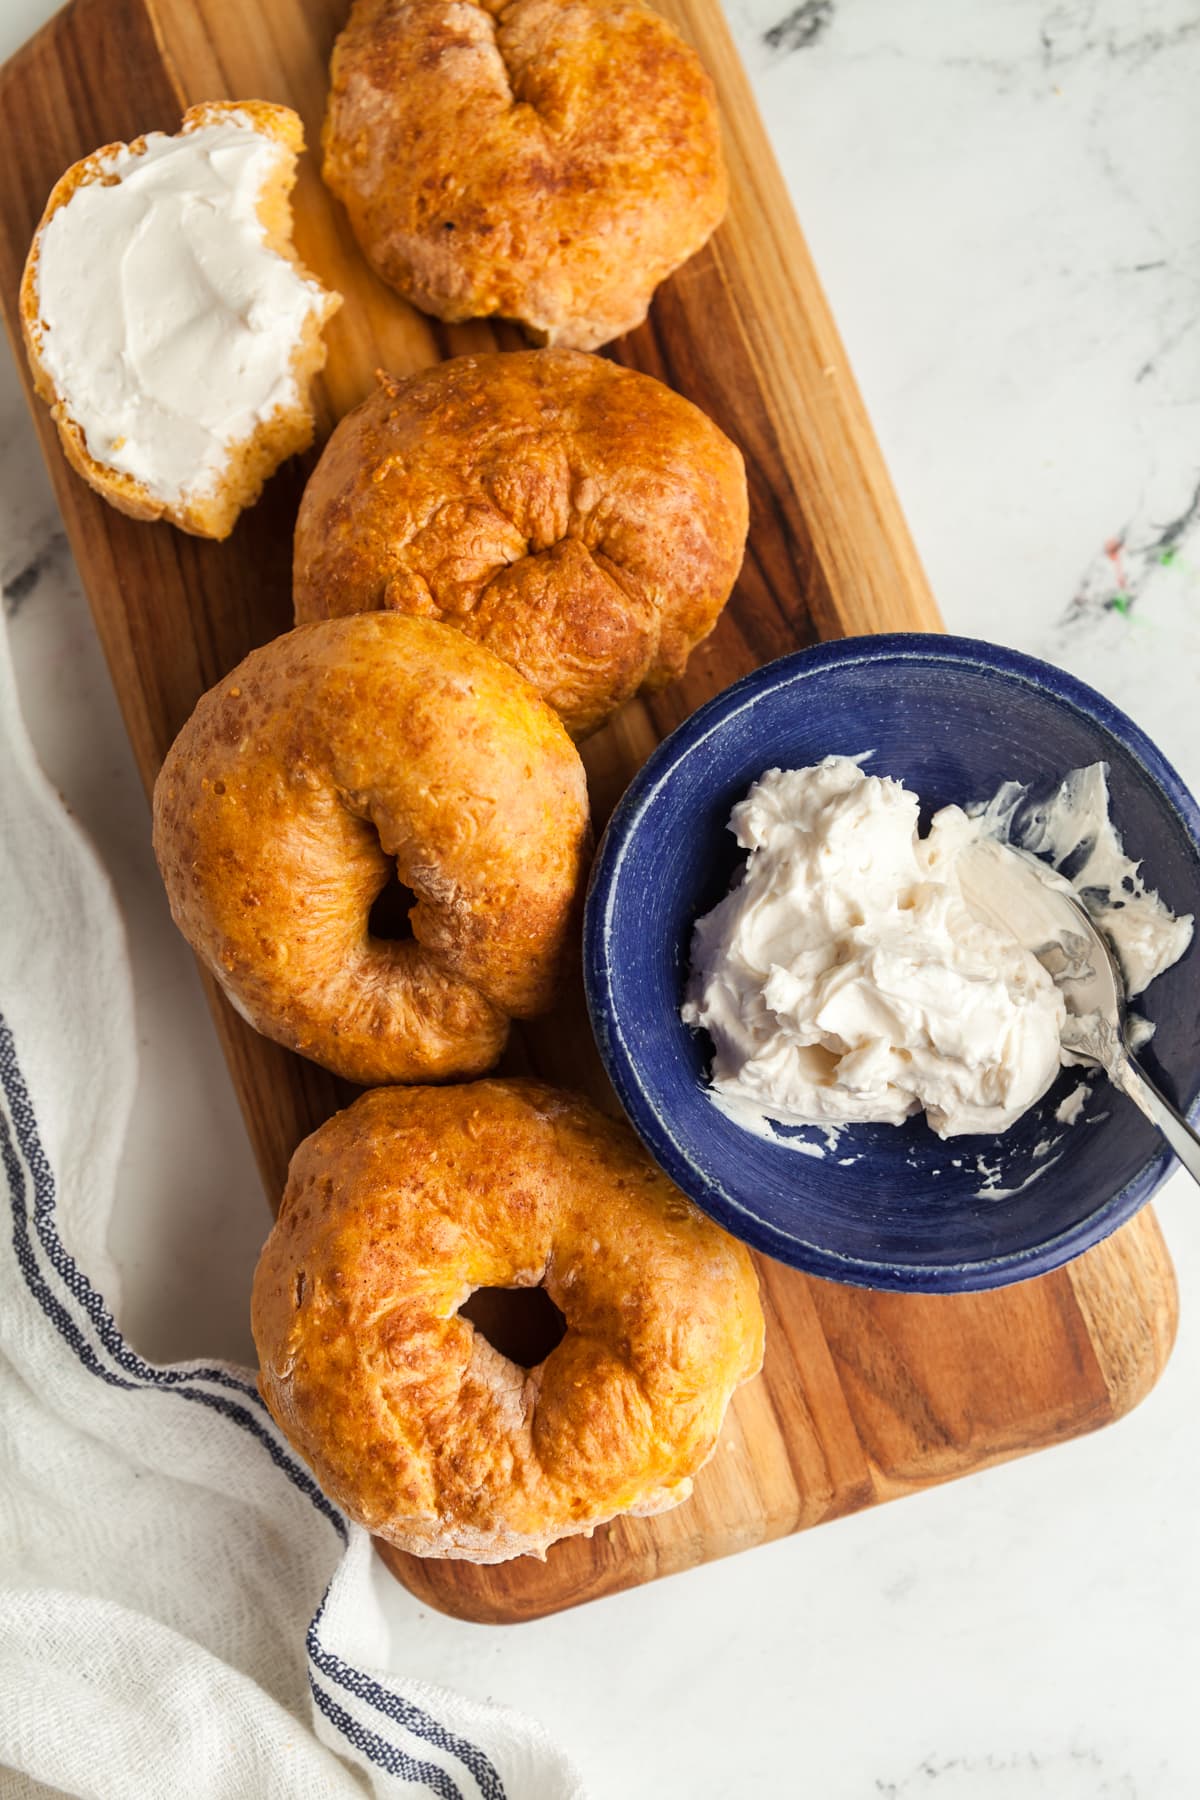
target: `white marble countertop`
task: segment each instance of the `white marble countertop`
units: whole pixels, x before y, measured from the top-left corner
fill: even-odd
[[[1047,656],[1089,680],[1135,717],[1200,790],[1200,223],[1191,173],[1200,165],[1200,15],[1185,0],[725,0],[758,96],[948,626]],[[1156,1392],[1120,1426],[1056,1451],[545,1622],[509,1630],[466,1626],[430,1613],[383,1577],[405,1667],[537,1714],[568,1747],[604,1800],[736,1800],[755,1794],[853,1800],[1173,1800],[1200,1792],[1200,1747],[1193,1724],[1200,1639],[1200,1206],[1180,1175],[1157,1204],[1179,1271],[1184,1317],[1175,1356]],[[188,952],[172,930],[149,850],[148,813],[13,369],[0,352],[0,579],[28,718],[46,767],[96,841],[125,907],[136,980],[142,1071],[112,1245],[124,1281],[121,1321],[139,1349],[161,1359],[217,1353],[248,1360],[247,1285],[268,1216]],[[3,0],[0,54],[7,54],[53,9],[47,0]]]

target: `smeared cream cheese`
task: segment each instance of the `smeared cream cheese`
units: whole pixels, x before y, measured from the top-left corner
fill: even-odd
[[[1155,891],[1147,889],[1140,875],[1140,863],[1129,857],[1111,817],[1106,764],[1097,763],[1069,772],[1048,800],[1030,804],[1028,787],[1007,782],[985,806],[969,809],[986,835],[1013,842],[1067,876],[1076,895],[1116,952],[1129,998],[1136,997],[1184,954],[1192,938],[1193,916],[1174,916]]]
[[[711,1097],[730,1117],[761,1135],[773,1135],[773,1124],[837,1126],[867,1121],[898,1124],[921,1108],[939,1136],[1003,1132],[1044,1094],[1069,1056],[1060,1047],[1064,1000],[1042,965],[1012,937],[975,917],[963,897],[955,871],[956,858],[983,835],[1010,841],[1070,874],[1070,884],[1114,943],[1131,995],[1140,992],[1187,949],[1193,921],[1174,917],[1158,895],[1145,888],[1109,817],[1105,766],[1072,771],[1046,805],[1028,805],[1028,790],[1010,782],[986,805],[942,808],[923,839],[918,833],[918,797],[893,780],[864,773],[861,758],[829,757],[811,769],[766,772],[732,813],[730,828],[749,855],[739,883],[695,928],[683,1018],[712,1036]],[[1057,1110],[1059,1123],[1074,1123],[1087,1091],[1083,1087]],[[990,1194],[1000,1191],[998,1170],[987,1173]]]
[[[122,146],[100,164],[103,179],[84,184],[54,213],[40,237],[37,271],[40,359],[97,461],[138,479],[156,499],[173,502],[213,491],[233,445],[244,441],[279,408],[298,404],[292,357],[309,315],[322,309],[322,289],[266,244],[256,205],[281,153],[278,143],[257,130],[249,117],[232,113],[226,120],[175,136],[149,134],[140,152]]]
[[[1076,1122],[1083,1110],[1090,1092],[1087,1082],[1080,1082],[1061,1100],[1055,1110],[1054,1116],[1056,1121],[1063,1124],[1071,1125]]]
[[[1003,1131],[1045,1092],[1058,1073],[1064,1004],[1050,977],[1031,953],[969,912],[954,874],[955,854],[981,830],[959,807],[940,811],[925,838],[918,836],[918,798],[894,780],[865,774],[854,759],[831,756],[811,769],[767,772],[733,811],[730,827],[749,856],[740,884],[695,927],[684,1020],[708,1030],[716,1048],[710,1076],[714,1100],[739,1102],[782,1124],[899,1123],[922,1107],[940,1136]]]

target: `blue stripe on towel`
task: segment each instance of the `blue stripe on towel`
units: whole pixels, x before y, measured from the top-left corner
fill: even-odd
[[[362,1726],[314,1681],[310,1673],[309,1684],[315,1702],[324,1715],[352,1745],[391,1775],[414,1781],[422,1781],[443,1800],[465,1800],[462,1790],[440,1766],[419,1760]]]
[[[187,1384],[200,1380],[221,1383],[262,1404],[251,1384],[216,1367],[158,1368],[139,1357],[128,1347],[105,1303],[63,1245],[55,1225],[56,1195],[54,1175],[42,1146],[34,1109],[19,1065],[12,1030],[0,1014],[0,1080],[17,1140],[0,1110],[0,1153],[10,1188],[14,1250],[20,1271],[36,1302],[84,1367],[108,1384],[126,1390],[170,1394],[218,1412],[253,1435],[284,1474],[333,1525],[343,1543],[349,1542],[346,1521],[300,1464],[296,1463],[265,1424],[238,1403]],[[458,1758],[473,1776],[485,1800],[507,1800],[501,1777],[484,1752],[416,1705],[339,1659],[320,1644],[317,1630],[325,1605],[324,1599],[308,1631],[306,1646],[311,1663],[329,1678],[416,1737]],[[320,1710],[364,1755],[393,1774],[424,1782],[443,1800],[465,1800],[462,1791],[440,1766],[417,1759],[359,1724],[315,1682],[310,1669],[309,1684]],[[32,1175],[35,1227],[45,1252],[72,1296],[83,1306],[102,1344],[125,1374],[106,1367],[40,1271],[30,1237],[25,1168]]]
[[[12,1032],[0,1015],[0,1071],[24,1158],[35,1182],[34,1226],[52,1265],[89,1316],[103,1345],[124,1371],[169,1387],[200,1379],[232,1389],[252,1401],[265,1413],[267,1409],[254,1383],[218,1366],[187,1365],[176,1369],[155,1367],[138,1356],[124,1340],[101,1296],[61,1244],[54,1221],[55,1203],[54,1179],[40,1141],[29,1095],[18,1066]]]
[[[345,1519],[321,1491],[309,1473],[288,1454],[271,1431],[240,1404],[183,1383],[205,1377],[203,1371],[159,1369],[128,1353],[134,1378],[125,1378],[103,1365],[60,1300],[51,1291],[37,1265],[29,1235],[25,1179],[6,1120],[0,1112],[0,1153],[8,1178],[12,1206],[14,1251],[24,1279],[39,1306],[84,1366],[111,1386],[144,1392],[172,1394],[226,1416],[252,1434],[285,1475],[331,1523],[344,1544],[349,1540]],[[66,1270],[74,1271],[81,1283],[86,1279],[62,1245],[52,1223],[55,1201],[54,1177],[43,1150],[29,1094],[18,1064],[12,1032],[0,1015],[0,1079],[24,1162],[33,1177],[35,1217],[40,1210]],[[127,1350],[110,1314],[106,1314],[118,1343]],[[56,1261],[55,1267],[66,1282],[64,1268]]]
[[[307,1646],[309,1658],[318,1670],[357,1698],[364,1701],[413,1735],[458,1758],[474,1777],[484,1800],[506,1800],[504,1785],[494,1765],[479,1747],[450,1730],[405,1697],[387,1689],[361,1671],[346,1663],[321,1645],[318,1633],[327,1598],[327,1593],[309,1628]]]

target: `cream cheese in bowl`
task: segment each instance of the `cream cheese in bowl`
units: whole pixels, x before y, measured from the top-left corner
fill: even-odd
[[[1062,1068],[1044,1095],[1003,1131],[941,1140],[919,1108],[900,1123],[776,1123],[757,1101],[731,1101],[712,1090],[713,1037],[680,1016],[689,994],[695,926],[742,886],[751,855],[728,830],[731,814],[770,769],[806,771],[835,751],[861,775],[889,776],[910,795],[908,833],[923,838],[939,809],[956,808],[991,839],[1023,847],[1043,833],[1042,860],[1075,886],[1093,915],[1110,900],[1121,920],[1156,929],[1141,900],[1153,888],[1176,914],[1200,911],[1200,808],[1148,737],[1102,697],[1051,665],[978,641],[930,634],[851,638],[809,647],[746,676],[687,719],[647,760],[616,808],[599,847],[584,915],[584,978],[598,1049],[623,1107],[652,1154],[689,1197],[761,1252],[821,1278],[902,1292],[961,1293],[1003,1286],[1062,1266],[1129,1220],[1163,1180],[1172,1161],[1151,1121],[1095,1069]],[[1195,940],[1136,1004],[1156,1026],[1145,1056],[1161,1091],[1200,1117],[1200,947]],[[1106,819],[1143,866],[1120,875],[1097,818]],[[961,855],[963,891],[977,892],[978,842]],[[1181,916],[1165,951],[1174,956],[1188,928]],[[924,878],[949,887],[944,868],[924,868]],[[889,1031],[897,1003],[885,995]],[[1065,786],[1069,771],[1094,770]]]
[[[970,911],[956,878],[956,859],[983,834],[1007,837],[1024,792],[1008,783],[986,808],[943,807],[920,835],[918,796],[895,780],[866,773],[862,757],[831,756],[808,768],[766,771],[733,810],[729,825],[748,858],[737,885],[695,928],[683,1019],[711,1036],[710,1096],[734,1120],[761,1134],[782,1125],[899,1124],[920,1110],[940,1137],[1004,1132],[1044,1095],[1069,1057],[1059,1042],[1066,1009],[1060,992],[1032,952]],[[1191,937],[1191,919],[1175,919],[1155,894],[1145,891],[1108,818],[1104,770],[1074,770],[1029,826],[1025,846],[1074,871],[1074,882],[1118,947],[1132,995],[1182,955]]]

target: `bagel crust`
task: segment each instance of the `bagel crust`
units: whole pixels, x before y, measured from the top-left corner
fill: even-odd
[[[692,648],[711,631],[740,571],[749,517],[744,467],[739,450],[699,408],[650,377],[574,351],[545,350],[454,358],[402,381],[389,378],[337,426],[305,490],[295,536],[294,595],[298,620],[383,608],[438,619],[484,644],[522,673],[580,737],[641,688],[658,688],[681,674]]]
[[[371,1531],[412,1554],[492,1563],[531,1553],[625,1513],[652,1514],[681,1503],[714,1448],[729,1398],[762,1364],[764,1325],[749,1251],[701,1214],[652,1163],[631,1133],[578,1098],[533,1081],[486,1081],[449,1089],[380,1089],[367,1094],[304,1141],[293,1157],[282,1208],[256,1270],[251,1311],[262,1393],[279,1426],[337,1504]],[[565,1315],[566,1336],[540,1365],[527,1371],[502,1357],[458,1310],[476,1288],[540,1285]]]
[[[725,213],[728,193],[714,86],[696,55],[666,21],[636,0],[358,0],[333,53],[323,140],[325,181],[345,206],[362,250],[379,275],[419,308],[447,322],[494,315],[521,321],[535,342],[591,350],[642,323],[656,285],[702,247]]]
[[[47,364],[47,334],[41,289],[42,246],[49,225],[83,187],[113,185],[119,178],[111,171],[124,158],[142,156],[161,134],[138,137],[131,144],[109,144],[69,168],[54,187],[36,231],[25,266],[19,297],[23,337],[36,391],[50,407],[67,461],[114,508],[140,521],[167,520],[186,533],[218,539],[228,538],[241,511],[256,501],[267,478],[289,457],[309,447],[315,430],[309,387],[326,362],[323,326],[341,304],[341,295],[325,290],[301,262],[293,246],[290,196],[305,138],[300,117],[287,107],[257,100],[237,102],[207,102],[187,109],[176,142],[215,128],[251,132],[275,148],[274,166],[258,197],[257,211],[265,248],[294,268],[311,295],[311,306],[290,353],[294,394],[261,419],[247,437],[227,442],[223,467],[207,484],[203,480],[168,499],[98,452],[72,410],[72,393],[61,391]],[[214,296],[213,313],[219,317],[218,297]]]
[[[562,725],[519,676],[477,645],[435,623],[390,615],[365,615],[302,626],[257,650],[201,700],[163,762],[154,795],[154,845],[176,923],[237,1008],[259,1031],[351,1080],[364,1083],[445,1079],[487,1070],[503,1049],[510,1017],[534,1015],[551,1005],[570,944],[591,839],[584,772]],[[412,891],[411,938],[394,941],[369,935],[372,903],[394,875]]]

